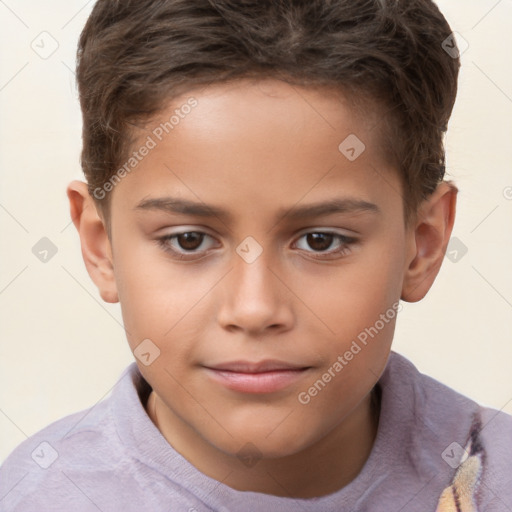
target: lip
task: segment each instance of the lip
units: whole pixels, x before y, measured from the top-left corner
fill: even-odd
[[[221,363],[205,367],[215,370],[222,371],[228,371],[240,373],[258,373],[285,370],[299,370],[307,367],[273,359],[261,360],[263,361],[253,362],[239,360]]]
[[[214,366],[205,366],[205,370],[213,380],[232,390],[244,393],[271,393],[283,389],[299,380],[311,367],[296,365],[281,361],[273,360],[259,361],[261,362],[235,361],[221,363]]]

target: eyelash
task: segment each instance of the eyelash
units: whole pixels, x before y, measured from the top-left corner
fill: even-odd
[[[299,238],[299,240],[308,235],[315,234],[328,235],[332,235],[334,239],[338,239],[342,244],[340,248],[331,251],[315,252],[322,256],[311,256],[315,259],[331,259],[333,256],[340,255],[340,257],[347,256],[350,251],[350,246],[357,242],[356,238],[346,236],[335,232],[327,231],[310,231],[302,234]],[[159,246],[166,252],[170,254],[173,258],[181,260],[197,260],[202,258],[202,256],[189,258],[189,255],[194,255],[194,252],[183,253],[171,247],[170,242],[171,240],[183,235],[194,233],[200,235],[211,236],[206,233],[198,231],[183,231],[185,232],[170,234],[157,239]],[[204,239],[204,237],[201,241],[201,245]],[[328,255],[328,258],[327,258],[323,255]],[[303,251],[309,253],[311,251]]]

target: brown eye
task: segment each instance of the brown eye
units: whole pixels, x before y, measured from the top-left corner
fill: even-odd
[[[199,248],[204,238],[204,234],[197,232],[186,232],[188,233],[183,233],[175,236],[178,243],[179,247],[185,250],[195,250]]]
[[[214,239],[206,233],[193,231],[189,231],[180,233],[169,234],[157,239],[158,245],[166,252],[170,254],[173,258],[181,260],[190,259],[199,259],[203,257],[213,245],[212,243]],[[210,243],[207,242],[209,238]]]
[[[326,233],[308,233],[307,236],[307,242],[310,247],[318,251],[324,251],[328,249],[331,245],[334,237],[332,234]]]
[[[351,246],[357,242],[356,238],[333,232],[314,231],[302,235],[296,245],[304,252],[317,259],[336,258],[347,256],[351,253]]]

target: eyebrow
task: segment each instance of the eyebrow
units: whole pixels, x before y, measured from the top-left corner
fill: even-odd
[[[381,214],[381,209],[375,204],[364,200],[353,198],[334,198],[329,200],[302,206],[281,209],[276,215],[277,218],[287,217],[291,219],[304,220],[302,219],[338,214],[368,213],[377,214]],[[162,197],[160,198],[148,198],[141,201],[134,209],[145,211],[161,211],[171,214],[182,214],[207,218],[216,217],[229,222],[233,221],[234,217],[230,212],[220,207],[178,198],[168,197]]]

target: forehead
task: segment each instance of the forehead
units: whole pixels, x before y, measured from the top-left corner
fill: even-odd
[[[285,208],[293,204],[318,202],[328,194],[349,197],[376,204],[386,202],[383,192],[397,192],[396,176],[386,165],[380,150],[377,126],[379,113],[371,108],[363,115],[347,97],[331,87],[303,87],[272,79],[253,81],[245,79],[196,89],[177,97],[137,132],[137,141],[132,148],[136,152],[146,146],[150,148],[123,180],[113,190],[112,202],[131,210],[144,201],[167,196],[232,207],[234,216],[245,207],[258,205],[260,213],[267,208]]]

